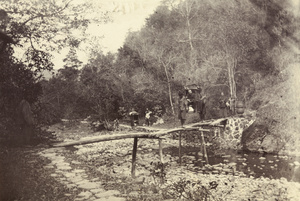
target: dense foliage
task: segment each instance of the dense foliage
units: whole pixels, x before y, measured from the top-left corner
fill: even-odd
[[[76,36],[72,34],[76,29],[83,33],[92,20],[85,16],[86,9],[93,9],[89,3],[78,5],[63,1],[61,3],[44,1],[35,6],[34,1],[23,1],[19,4],[8,4],[2,3],[6,11],[6,20],[2,27],[18,42],[16,46],[24,50],[26,58],[22,63],[13,58],[13,48],[8,49],[1,57],[5,57],[5,64],[1,62],[1,72],[6,79],[1,79],[1,93],[5,94],[5,90],[11,91],[9,87],[24,88],[26,95],[32,94],[32,99],[39,114],[40,123],[49,124],[55,122],[62,118],[75,119],[92,116],[100,120],[110,120],[121,117],[120,108],[128,111],[133,107],[143,115],[147,107],[151,109],[158,108],[162,109],[164,113],[171,114],[176,112],[177,92],[189,84],[196,84],[201,86],[203,94],[207,96],[211,117],[216,117],[214,110],[221,91],[227,96],[247,102],[256,89],[256,83],[266,75],[277,75],[283,70],[286,63],[279,57],[290,48],[290,44],[298,41],[297,37],[299,20],[286,3],[280,3],[276,0],[270,1],[249,0],[241,2],[234,0],[229,0],[225,4],[219,1],[197,0],[175,1],[169,0],[163,2],[147,20],[145,26],[139,31],[129,33],[124,44],[117,53],[104,55],[100,49],[94,46],[87,64],[83,65],[77,56],[77,49],[88,39],[88,35],[80,34]],[[48,80],[40,80],[38,76],[39,71],[52,69],[50,51],[58,50],[67,45],[70,49],[69,53],[57,74]],[[16,91],[9,95],[1,96],[2,105],[9,100],[16,100],[10,102],[11,107],[6,107],[12,109],[18,100],[14,96],[22,94]],[[93,21],[106,20],[105,15]]]
[[[71,1],[49,1],[22,0],[18,1],[0,1],[0,29],[1,33],[0,72],[1,77],[0,82],[0,108],[1,106],[0,117],[1,121],[0,125],[1,133],[6,134],[15,127],[15,109],[22,99],[28,100],[32,105],[38,120],[42,121],[37,123],[50,123],[42,116],[47,116],[49,111],[54,115],[58,116],[55,111],[60,111],[56,106],[47,107],[45,103],[40,101],[45,97],[41,96],[43,92],[41,80],[42,76],[41,72],[45,70],[53,70],[52,56],[51,55],[53,51],[58,51],[67,46],[78,47],[79,42],[84,39],[81,34],[74,35],[78,29],[79,33],[83,33],[92,19],[85,16],[87,8],[91,10],[91,5],[87,3],[75,4]],[[1,40],[3,36],[10,38],[8,45]],[[94,21],[105,20],[104,15],[100,15],[99,19],[95,18]]]

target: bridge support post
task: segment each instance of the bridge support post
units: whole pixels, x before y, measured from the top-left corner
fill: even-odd
[[[136,160],[137,148],[138,138],[136,137],[134,137],[133,151],[132,154],[132,167],[131,172],[132,178],[135,178],[135,172]]]
[[[179,164],[181,167],[181,132],[179,132]]]
[[[203,154],[206,160],[207,165],[209,162],[208,163],[208,158],[207,154],[205,141],[203,131],[201,131],[202,142],[203,150]]]
[[[163,163],[163,158],[162,145],[162,140],[160,137],[159,142],[159,152],[160,162]]]

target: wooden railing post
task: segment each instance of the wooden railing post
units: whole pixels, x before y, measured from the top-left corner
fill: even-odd
[[[134,137],[133,151],[132,154],[132,165],[131,174],[134,179],[135,177],[135,172],[136,160],[137,148],[138,138],[136,137]]]

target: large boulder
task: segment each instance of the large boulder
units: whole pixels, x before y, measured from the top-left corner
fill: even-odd
[[[247,129],[243,132],[241,141],[242,147],[245,150],[255,152],[257,152],[278,153],[284,146],[284,144],[281,138],[281,137],[276,136],[271,134],[267,125],[260,124],[254,123]]]
[[[264,125],[260,125],[256,123],[253,123],[248,129],[244,130],[242,136],[241,141],[242,147],[244,150],[255,151],[253,152],[260,151],[261,151],[261,146],[262,142],[269,132],[267,127]]]

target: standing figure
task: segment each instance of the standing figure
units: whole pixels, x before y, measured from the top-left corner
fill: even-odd
[[[116,119],[114,121],[113,128],[114,126],[114,130],[119,130],[119,121],[120,120]]]
[[[134,126],[138,124],[138,114],[133,107],[131,111],[129,114],[131,122],[131,124],[132,130],[134,127]]]
[[[225,97],[223,92],[221,92],[221,96],[219,102],[220,114],[221,118],[223,118],[227,117],[227,101],[226,97]]]
[[[188,110],[188,102],[186,98],[183,93],[180,92],[179,95],[179,109],[178,118],[179,118],[181,122],[181,123],[182,128],[186,120],[186,114]]]
[[[33,137],[34,131],[34,125],[35,123],[32,111],[29,102],[23,99],[19,104],[16,110],[17,122],[18,125],[20,130],[21,130],[23,142],[26,144],[29,144],[32,137]]]
[[[198,110],[200,121],[203,120],[205,120],[206,108],[206,96],[203,96],[199,101],[198,105],[199,111]]]
[[[150,126],[150,119],[152,112],[153,111],[150,111],[147,107],[145,114],[145,124],[148,126]]]

